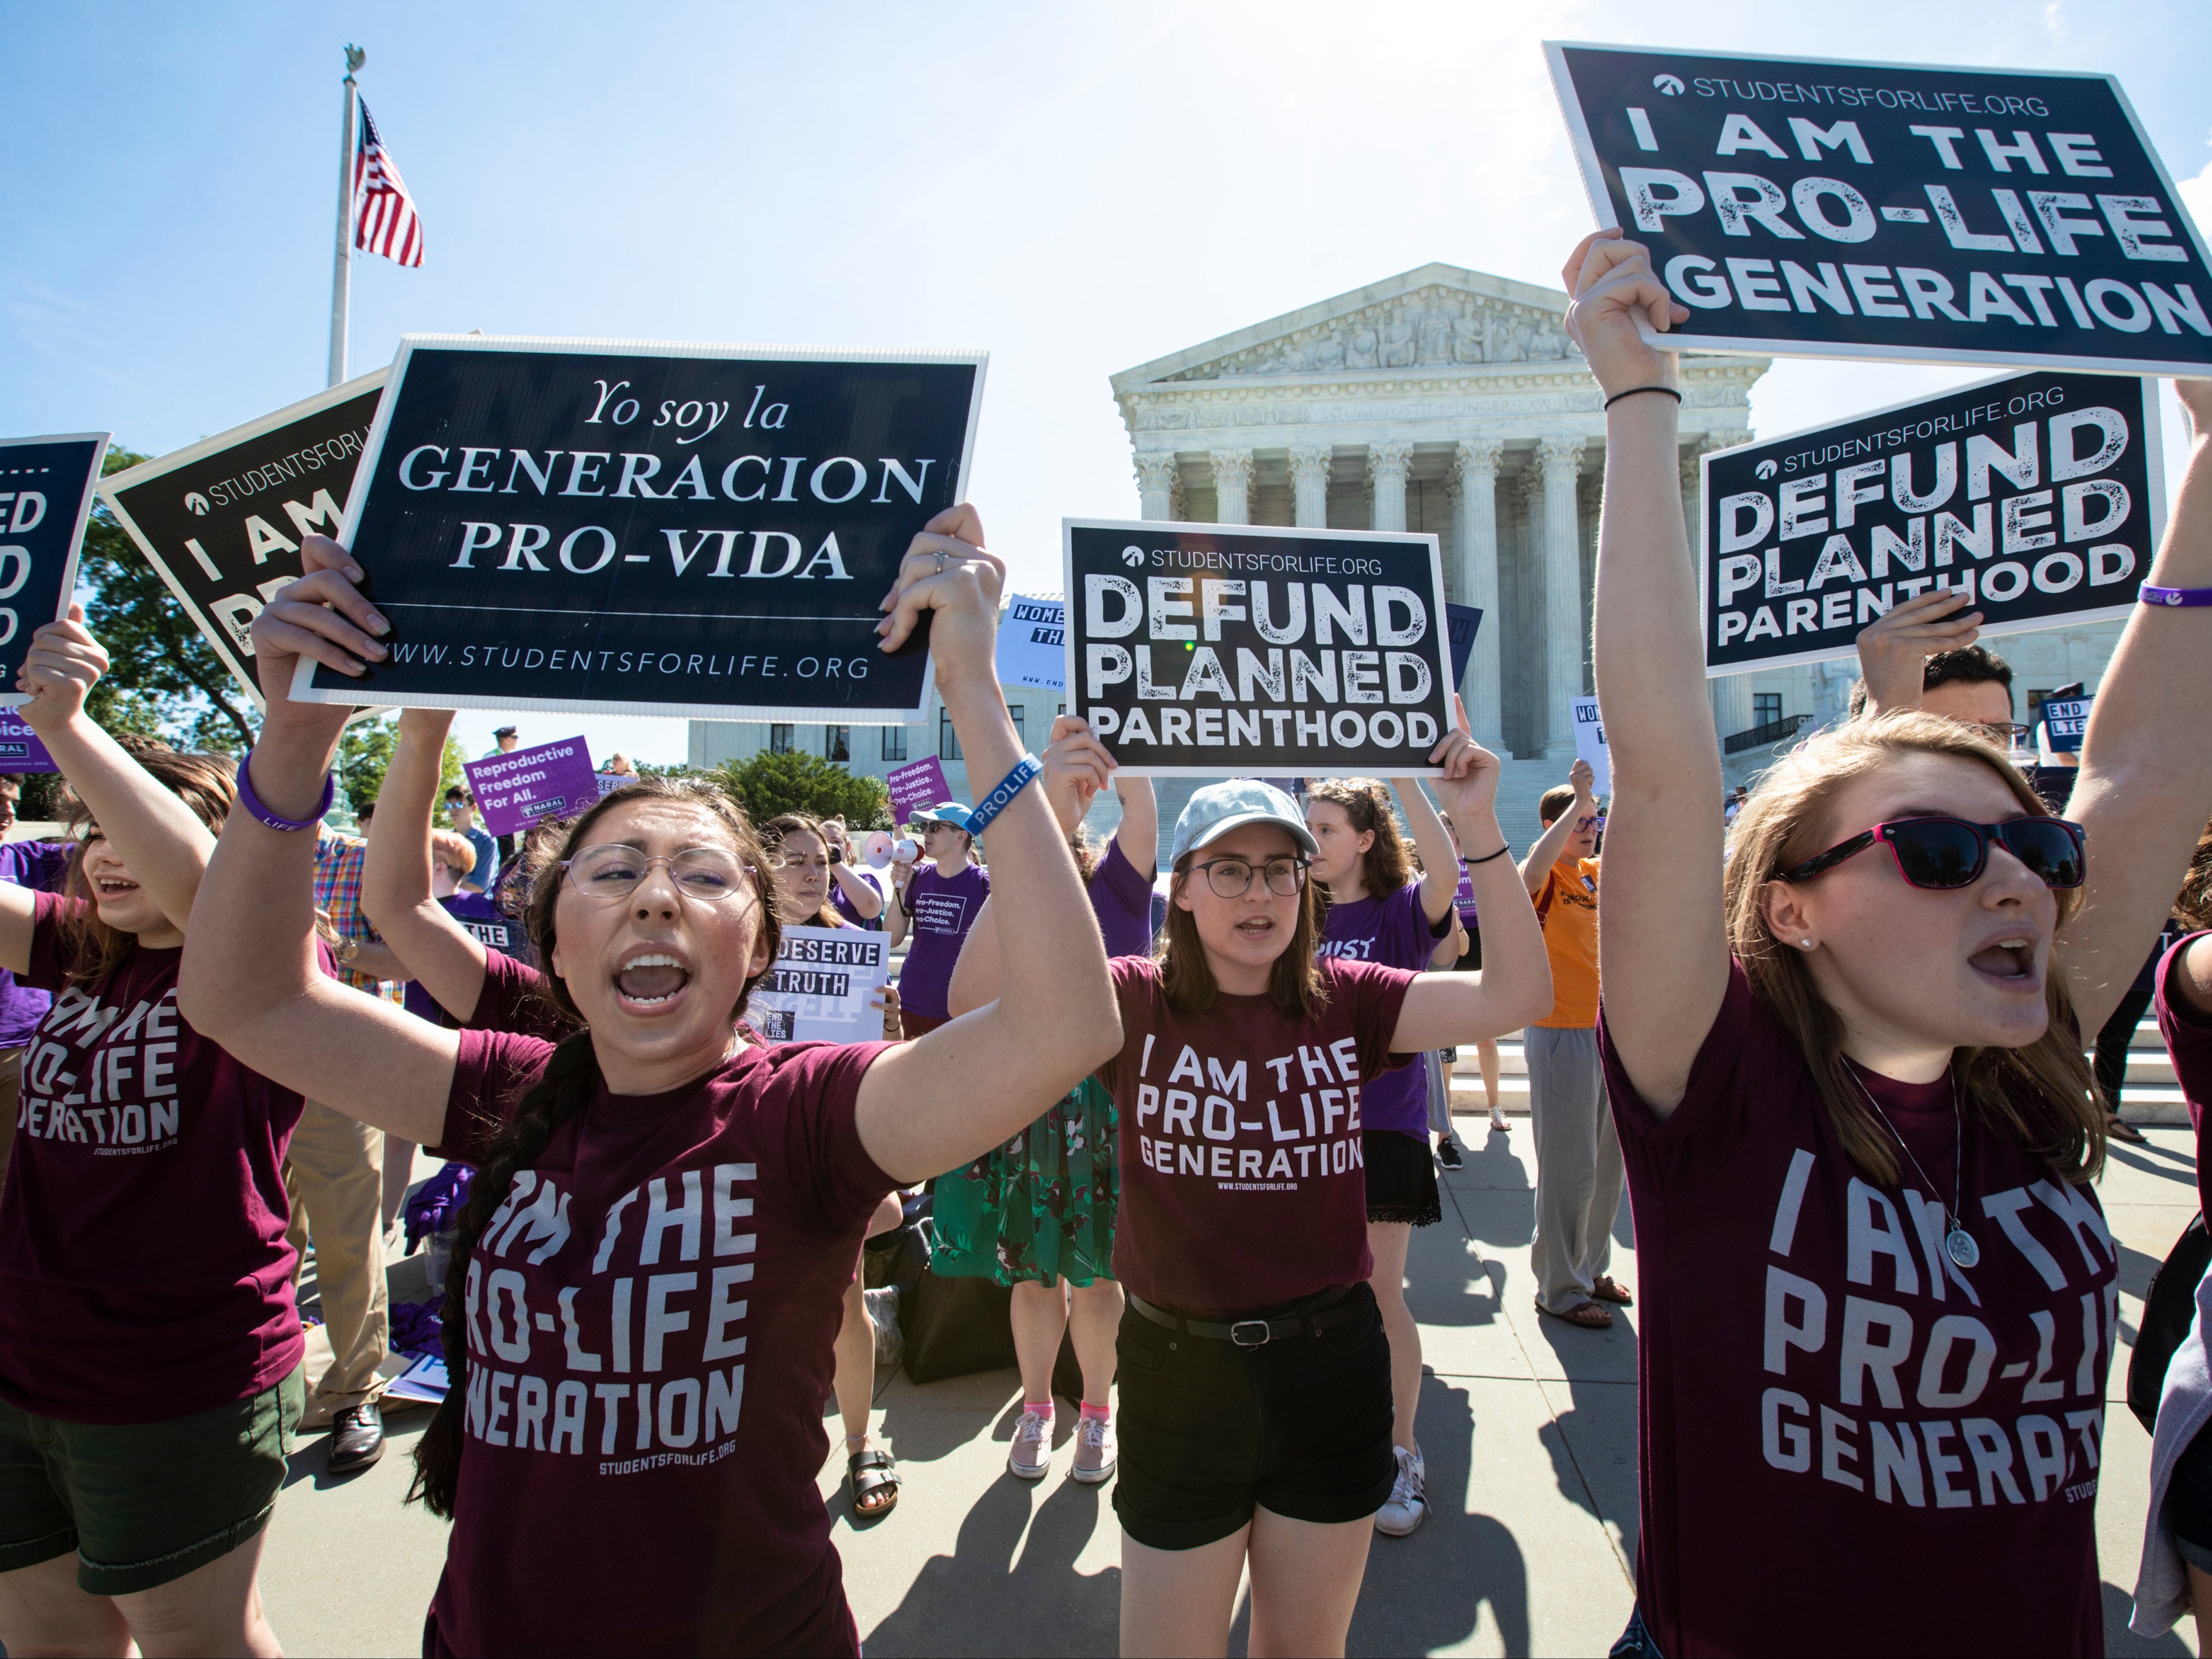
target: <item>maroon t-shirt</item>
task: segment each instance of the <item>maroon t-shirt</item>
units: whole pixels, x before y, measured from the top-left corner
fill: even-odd
[[[832,1384],[834,1342],[867,1217],[893,1184],[861,1147],[854,1115],[860,1080],[884,1044],[746,1046],[707,1078],[667,1094],[639,1098],[605,1093],[557,1132],[487,1226],[466,1276],[465,1434],[448,1559],[431,1608],[437,1644],[459,1654],[674,1654],[854,1650],[856,1640],[816,1478],[829,1449],[822,1413]],[[551,1045],[527,1036],[463,1032],[441,1155],[479,1161],[514,1099],[543,1069]]]
[[[292,1284],[296,1256],[285,1238],[289,1214],[281,1170],[302,1098],[272,1083],[196,1033],[176,1010],[181,949],[137,948],[104,984],[71,985],[58,923],[85,902],[38,893],[30,963],[20,983],[56,994],[24,1052],[16,1134],[0,1207],[0,1397],[27,1413],[88,1424],[142,1424],[190,1415],[263,1393],[301,1364],[305,1348]]]
[[[2009,1136],[1954,1114],[1948,1080],[1918,1087],[1860,1073],[1911,1152],[1895,1185],[1866,1182],[1842,1149],[1802,1053],[1732,966],[1728,990],[1677,1110],[1662,1123],[1635,1093],[1600,1020],[1600,1042],[1633,1206],[1642,1310],[1638,1335],[1639,1606],[1658,1646],[1669,1658],[1778,1652],[2101,1653],[2104,1640],[2094,1533],[2106,1375],[2118,1323],[2117,1252],[2092,1190],[2068,1185]],[[1961,1270],[1943,1249],[1963,1132],[1963,1222],[1979,1249],[1978,1265]]]
[[[487,948],[483,982],[479,998],[464,1029],[512,1032],[555,1043],[575,1029],[575,1024],[552,1000],[548,977],[540,970],[495,949]]]
[[[1413,973],[1368,963],[1325,958],[1318,964],[1329,998],[1310,1019],[1286,1015],[1264,996],[1220,996],[1206,1014],[1178,1014],[1168,1008],[1152,960],[1123,956],[1110,960],[1126,1045],[1098,1074],[1116,1102],[1121,1192],[1113,1275],[1145,1300],[1201,1315],[1252,1313],[1366,1279],[1374,1269],[1367,1240],[1361,1089],[1413,1057],[1388,1050]]]
[[[2154,999],[2158,1026],[2169,1050],[2178,1083],[2183,1093],[2197,1137],[2197,1166],[2201,1211],[2212,1226],[2212,1163],[2205,1143],[2207,1106],[2212,1104],[2212,1022],[2204,1022],[2185,1008],[2176,1007],[2169,993],[2170,978],[2177,970],[2180,951],[2192,941],[2207,935],[2201,933],[2186,935],[2168,949],[2156,968]]]

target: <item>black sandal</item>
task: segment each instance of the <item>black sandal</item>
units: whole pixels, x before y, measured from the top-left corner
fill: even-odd
[[[889,1514],[896,1505],[901,1480],[890,1454],[876,1447],[852,1454],[848,1458],[848,1474],[852,1487],[851,1504],[855,1520],[874,1520]],[[890,1490],[890,1500],[871,1507],[864,1506],[862,1500],[887,1487]]]
[[[2138,1146],[2148,1146],[2149,1141],[2138,1128],[2123,1119],[2117,1114],[2108,1114],[2106,1127],[2108,1137]]]

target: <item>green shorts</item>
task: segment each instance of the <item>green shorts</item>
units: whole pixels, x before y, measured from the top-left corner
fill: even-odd
[[[0,1401],[0,1573],[33,1565],[75,1550],[79,1587],[88,1594],[110,1596],[143,1591],[173,1581],[226,1554],[264,1528],[287,1475],[289,1442],[304,1411],[303,1370],[298,1369],[259,1396],[173,1420],[141,1425],[87,1425],[33,1415]]]

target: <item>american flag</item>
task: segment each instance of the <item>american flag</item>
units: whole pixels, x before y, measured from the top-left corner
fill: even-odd
[[[422,233],[415,205],[390,152],[384,147],[364,100],[359,104],[361,130],[355,167],[356,247],[381,255],[403,266],[419,267],[422,262]]]

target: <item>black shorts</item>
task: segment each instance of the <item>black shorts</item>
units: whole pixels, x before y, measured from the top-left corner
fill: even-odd
[[[1425,1135],[1392,1130],[1368,1130],[1364,1133],[1364,1155],[1369,1221],[1424,1226],[1439,1222],[1443,1217],[1432,1153]]]
[[[2177,1461],[2170,1478],[2162,1511],[2163,1520],[2174,1535],[2177,1547],[2185,1560],[2207,1572],[2212,1572],[2212,1426],[2197,1434]]]
[[[1229,1536],[1251,1520],[1256,1505],[1289,1518],[1327,1524],[1367,1520],[1388,1500],[1395,1475],[1389,1342],[1369,1286],[1349,1287],[1338,1305],[1358,1304],[1355,1316],[1325,1329],[1245,1349],[1224,1340],[1188,1335],[1155,1323],[1133,1308],[1125,1310],[1117,1341],[1120,1459],[1113,1502],[1122,1527],[1139,1543],[1160,1550],[1190,1550]],[[1255,1317],[1283,1314],[1279,1309],[1254,1311]]]

